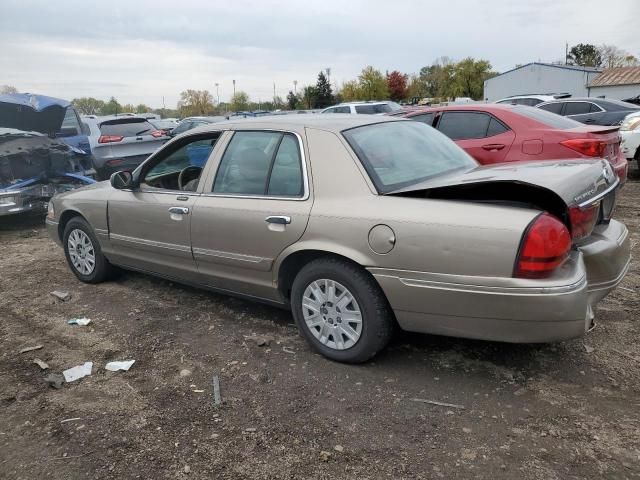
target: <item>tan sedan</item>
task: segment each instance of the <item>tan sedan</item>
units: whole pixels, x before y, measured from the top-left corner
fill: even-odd
[[[593,307],[624,278],[630,260],[628,233],[624,225],[612,219],[618,182],[607,162],[598,160],[507,164],[482,167],[446,137],[424,124],[407,120],[351,115],[307,115],[274,117],[219,123],[193,130],[171,140],[133,172],[118,172],[107,181],[55,197],[50,205],[47,223],[51,236],[63,246],[70,268],[81,281],[95,283],[107,280],[117,267],[150,273],[189,284],[291,308],[300,330],[311,346],[331,359],[348,362],[367,361],[387,344],[396,326],[409,331],[512,342],[548,342],[582,335],[593,326]]]

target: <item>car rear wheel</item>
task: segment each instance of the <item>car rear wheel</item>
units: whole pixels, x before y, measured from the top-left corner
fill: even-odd
[[[301,334],[316,351],[333,360],[350,363],[360,363],[368,360],[386,346],[392,335],[394,324],[393,314],[379,286],[371,276],[361,268],[343,260],[331,258],[322,258],[313,261],[303,267],[294,280],[291,293],[291,302],[293,314]]]
[[[113,275],[114,268],[103,255],[98,241],[88,223],[82,217],[74,217],[65,226],[63,237],[63,245],[67,261],[72,271],[78,279],[86,283],[101,283]]]

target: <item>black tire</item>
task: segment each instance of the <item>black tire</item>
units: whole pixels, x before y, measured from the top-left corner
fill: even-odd
[[[102,253],[100,245],[90,225],[81,217],[78,216],[73,218],[66,224],[63,235],[63,247],[69,267],[79,280],[85,283],[100,283],[112,277],[115,272],[115,267],[113,267]],[[86,274],[78,270],[71,260],[69,250],[69,238],[74,230],[79,230],[85,233],[89,239],[93,247],[95,260],[95,264],[93,269],[90,273]]]
[[[327,257],[314,260],[303,267],[297,275],[293,283],[291,293],[291,303],[293,315],[301,334],[314,349],[323,355],[333,360],[346,363],[361,363],[370,359],[386,346],[392,337],[395,324],[394,315],[381,289],[368,272],[356,265],[340,259]],[[362,314],[362,330],[359,338],[355,344],[349,348],[340,350],[326,346],[314,336],[304,319],[302,303],[304,293],[308,285],[318,279],[326,279],[338,282],[348,289],[357,302]]]

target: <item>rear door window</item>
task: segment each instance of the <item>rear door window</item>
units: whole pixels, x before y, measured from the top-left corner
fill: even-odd
[[[390,105],[384,104],[365,104],[363,105],[356,105],[355,107],[356,113],[361,114],[374,114],[387,113],[393,111]]]
[[[485,137],[492,117],[488,114],[477,112],[445,112],[442,115],[436,128],[453,140],[476,139]]]
[[[143,135],[147,135],[154,131],[155,129],[152,124],[145,120],[139,120],[133,121],[125,119],[121,121],[109,121],[100,125],[100,130],[102,135],[109,135],[127,137],[133,137]]]
[[[553,102],[555,103],[550,103],[538,106],[537,108],[539,108],[546,111],[557,114],[561,114],[563,103],[561,102]]]
[[[565,108],[564,115],[568,116],[571,115],[577,115],[589,113],[591,108],[591,103],[587,102],[567,102]]]

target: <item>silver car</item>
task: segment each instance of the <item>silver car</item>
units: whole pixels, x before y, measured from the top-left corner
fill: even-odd
[[[94,158],[95,168],[98,179],[108,179],[112,173],[124,169],[134,169],[146,159],[170,138],[165,131],[157,129],[147,118],[132,116],[118,116],[116,117],[99,117],[96,122],[99,135],[96,142],[92,142],[91,148]]]
[[[71,270],[82,282],[95,283],[107,280],[117,267],[146,272],[182,282],[290,308],[300,330],[313,348],[330,358],[346,362],[365,362],[386,345],[396,326],[409,331],[510,342],[548,342],[580,336],[593,327],[594,307],[623,279],[630,261],[628,232],[624,225],[611,218],[619,182],[606,161],[578,160],[481,166],[441,133],[419,122],[361,115],[277,116],[207,125],[175,138],[132,172],[116,172],[109,181],[54,197],[46,220],[51,237],[62,246]]]

